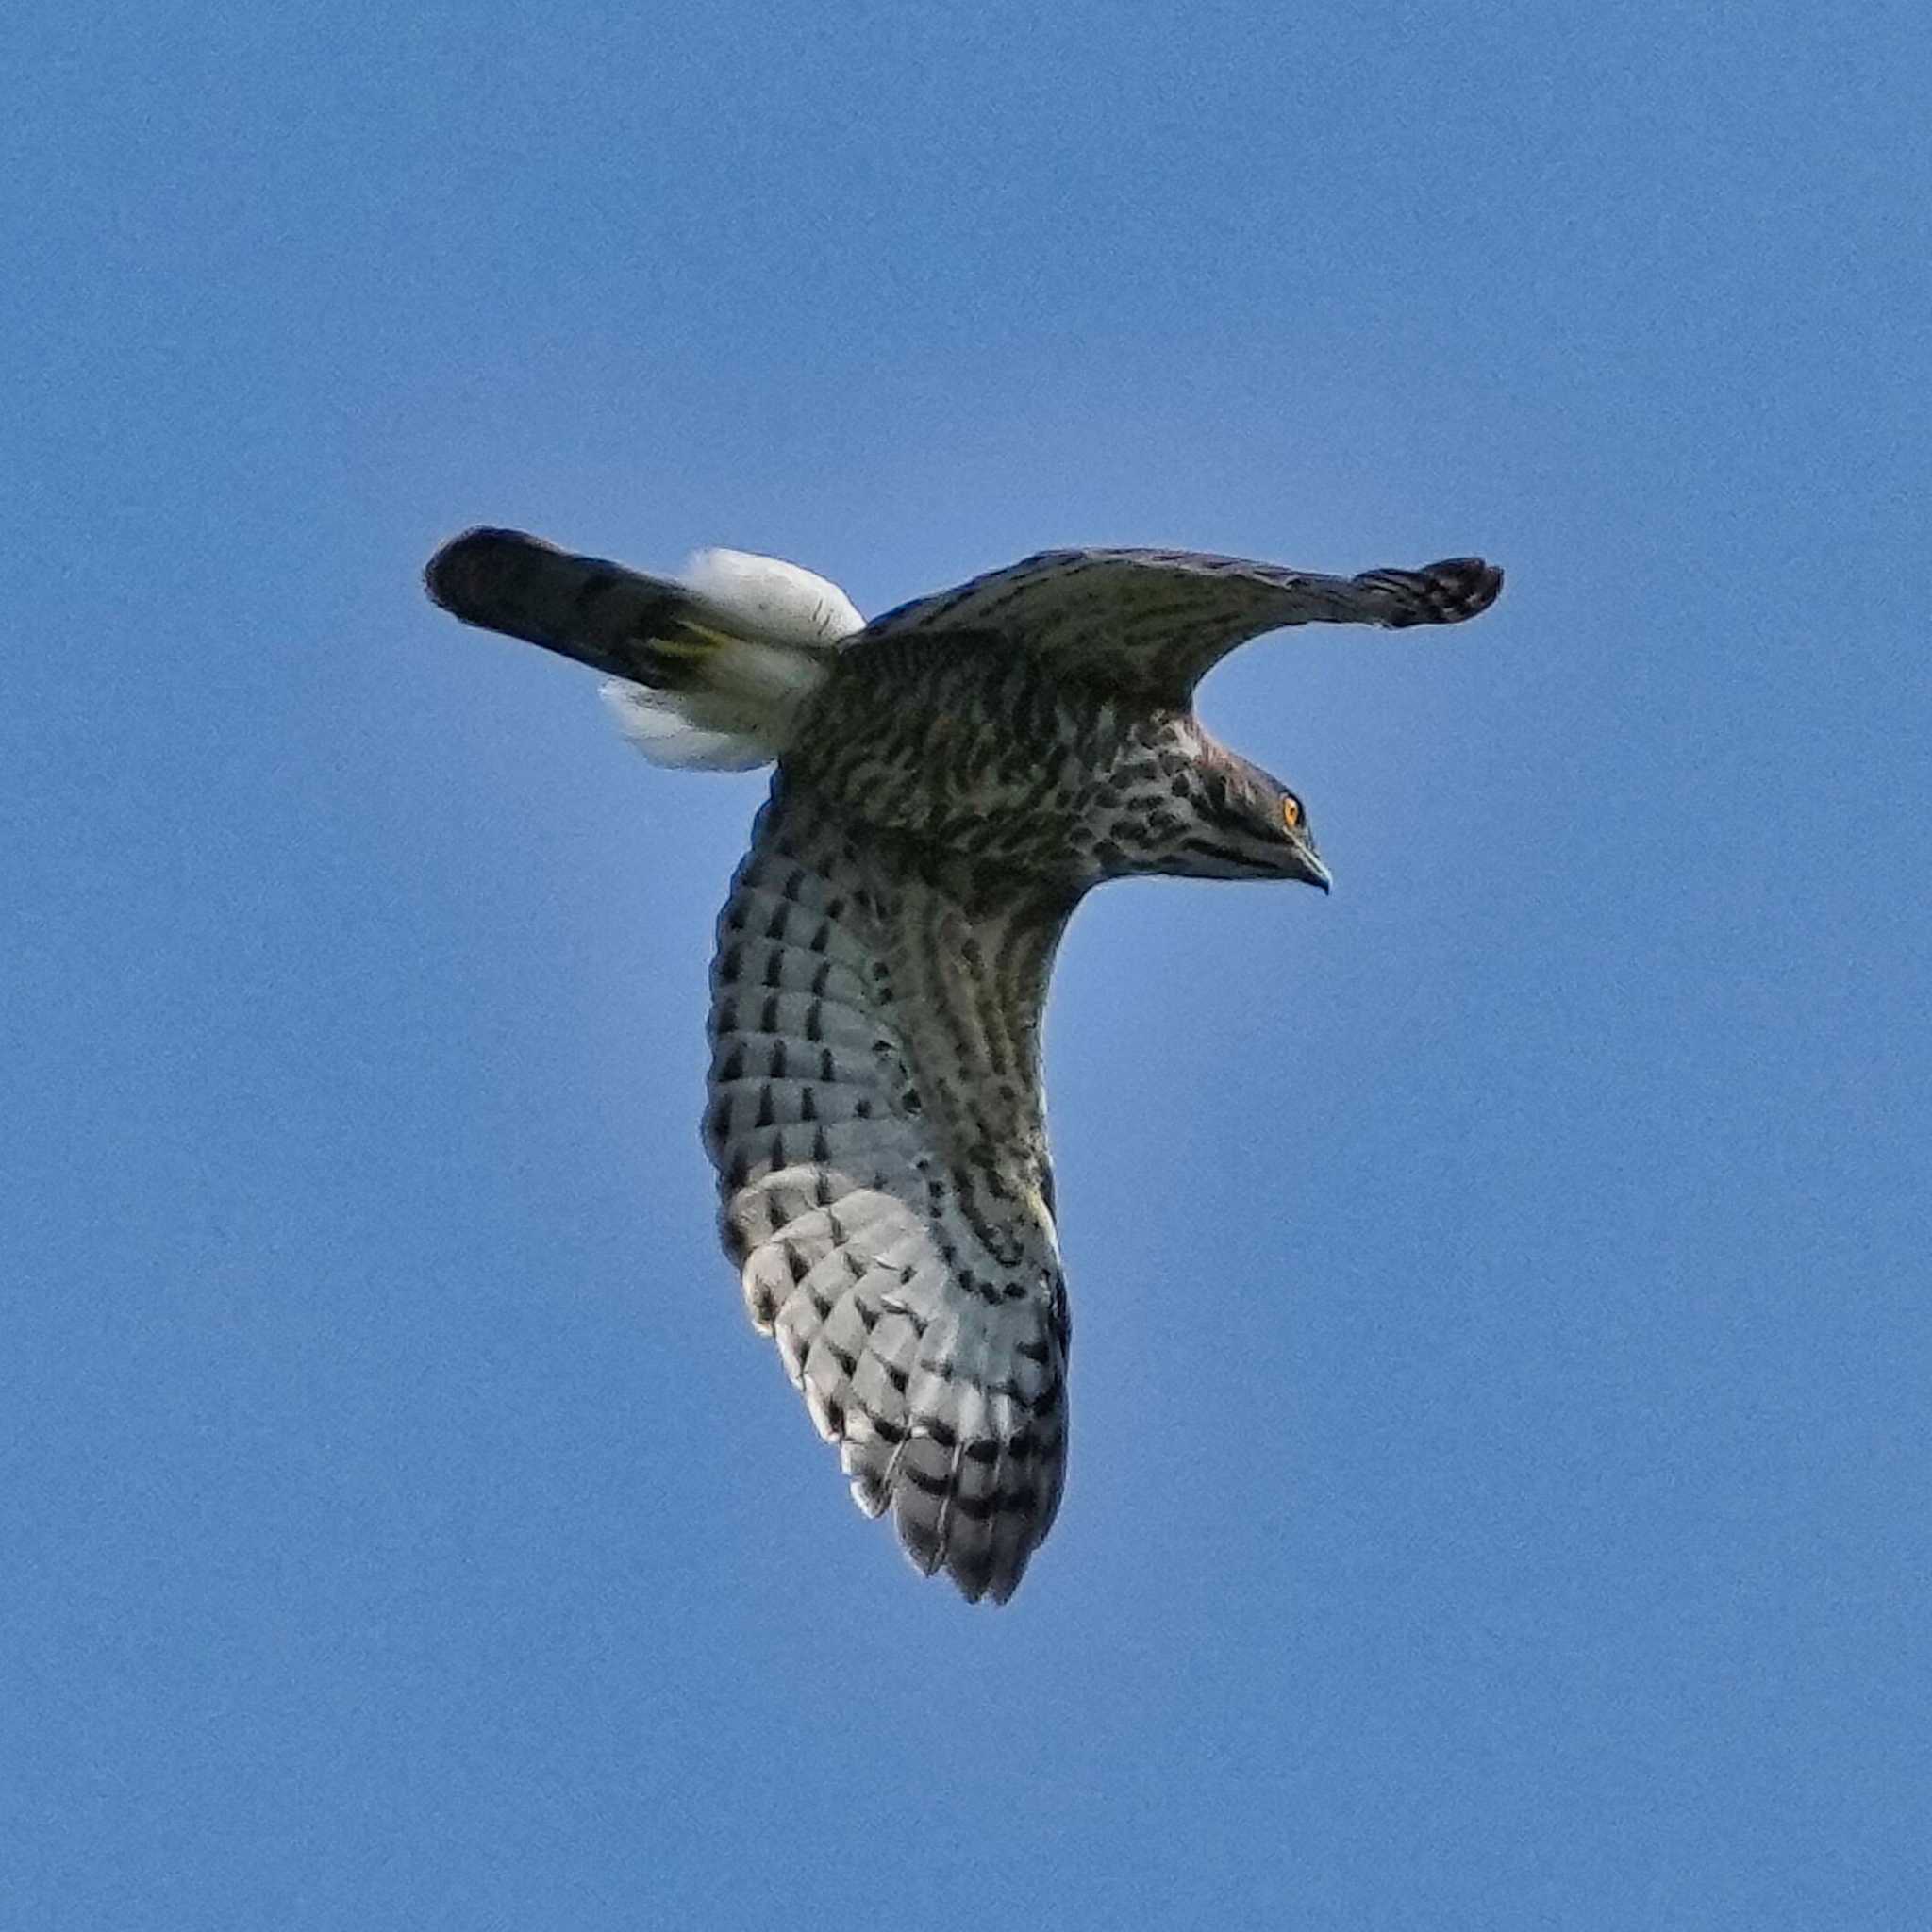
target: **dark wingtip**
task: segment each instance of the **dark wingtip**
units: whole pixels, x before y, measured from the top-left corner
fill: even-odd
[[[1495,603],[1504,583],[1504,571],[1479,558],[1466,557],[1441,560],[1426,566],[1421,574],[1427,587],[1425,593],[1436,622],[1459,622],[1479,614]]]
[[[1415,571],[1384,570],[1366,573],[1357,581],[1388,592],[1393,601],[1384,622],[1392,627],[1461,622],[1480,614],[1495,602],[1505,579],[1502,570],[1479,558],[1462,557],[1439,560]]]

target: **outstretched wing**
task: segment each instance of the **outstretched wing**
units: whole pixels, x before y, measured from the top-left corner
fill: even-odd
[[[781,776],[721,916],[713,978],[708,1148],[720,1174],[724,1233],[756,1324],[773,1336],[820,1432],[837,1444],[857,1502],[870,1515],[891,1509],[903,1546],[924,1573],[943,1567],[969,1599],[1008,1597],[1055,1517],[1063,1483],[1068,1317],[1054,1226],[1038,1067],[1040,1017],[1052,957],[1069,908],[1007,886],[993,904],[980,883],[934,871],[944,862],[873,828],[854,828]]]
[[[1501,590],[1502,571],[1475,558],[1449,558],[1414,571],[1381,569],[1351,577],[1314,575],[1245,559],[1185,551],[1126,549],[1051,550],[892,610],[869,625],[865,639],[925,632],[996,632],[1049,657],[1071,672],[1162,702],[1184,704],[1206,671],[1237,645],[1274,628],[1309,623],[1368,624],[1388,627],[1462,621],[1488,608]]]

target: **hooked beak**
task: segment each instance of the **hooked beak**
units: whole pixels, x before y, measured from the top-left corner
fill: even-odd
[[[1304,846],[1297,849],[1296,857],[1302,868],[1298,875],[1304,881],[1320,889],[1325,895],[1331,891],[1332,876],[1321,860],[1310,848]]]

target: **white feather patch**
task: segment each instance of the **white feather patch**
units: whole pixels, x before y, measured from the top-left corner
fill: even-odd
[[[679,708],[685,701],[626,682],[612,680],[600,686],[600,695],[611,708],[625,738],[653,763],[675,769],[748,770],[774,761],[779,750],[746,723],[736,730],[697,724]]]
[[[697,551],[687,562],[684,580],[690,590],[751,639],[808,649],[828,649],[862,628],[865,621],[842,590],[816,574],[784,560],[722,548]]]
[[[743,618],[733,619],[734,630],[719,632],[717,643],[699,660],[704,682],[701,689],[685,695],[697,700],[714,698],[737,705],[757,715],[781,717],[791,714],[824,683],[826,673],[823,651],[741,636]]]
[[[659,765],[689,769],[745,770],[774,761],[789,741],[795,719],[828,674],[824,657],[863,627],[863,618],[841,591],[815,574],[781,560],[726,549],[699,551],[689,560],[684,580],[697,603],[691,617],[710,638],[693,660],[701,681],[674,694],[622,681],[608,682],[601,690],[626,737],[647,758]]]

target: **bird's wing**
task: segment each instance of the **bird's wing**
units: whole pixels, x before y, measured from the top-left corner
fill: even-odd
[[[1486,609],[1501,590],[1502,571],[1475,558],[1448,558],[1413,571],[1384,568],[1347,577],[1303,573],[1262,562],[1194,552],[1130,549],[1068,549],[1044,552],[889,612],[869,625],[863,639],[944,633],[995,633],[1024,644],[1078,675],[1159,701],[1184,704],[1206,671],[1241,643],[1277,627],[1311,623],[1368,624],[1388,627],[1462,621]]]
[[[781,776],[722,912],[713,971],[708,1148],[720,1174],[724,1232],[757,1326],[772,1334],[821,1434],[837,1443],[857,1501],[869,1515],[891,1509],[904,1548],[925,1574],[943,1567],[968,1598],[1009,1596],[1054,1518],[1063,1483],[1068,1316],[1053,1219],[1038,1066],[1040,1018],[1052,958],[1070,906],[1024,896],[1029,888],[970,890],[913,846],[843,821]]]

